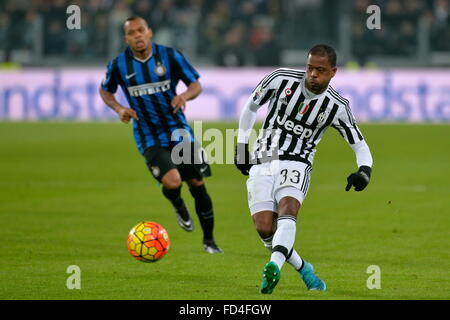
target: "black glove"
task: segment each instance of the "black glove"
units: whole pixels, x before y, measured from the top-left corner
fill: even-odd
[[[238,170],[240,170],[243,175],[249,175],[249,171],[251,168],[253,164],[250,163],[250,154],[248,150],[248,144],[241,143],[237,143],[236,147],[236,151],[234,161],[236,166]]]
[[[365,189],[365,188],[368,184],[370,180],[371,174],[372,169],[370,167],[366,166],[361,166],[357,172],[350,174],[347,178],[347,185],[345,189],[347,191],[349,191],[353,185],[355,191],[361,191]]]

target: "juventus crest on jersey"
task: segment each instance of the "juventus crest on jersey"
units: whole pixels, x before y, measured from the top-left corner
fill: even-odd
[[[268,112],[261,131],[253,146],[252,159],[256,158],[259,163],[275,159],[300,161],[312,165],[315,152],[315,148],[320,141],[328,127],[334,127],[349,144],[354,144],[364,139],[356,124],[355,119],[350,109],[348,100],[344,99],[330,86],[322,93],[317,96],[305,88],[305,71],[284,68],[276,70],[264,78],[257,86],[252,95],[253,102],[260,107],[269,101]]]

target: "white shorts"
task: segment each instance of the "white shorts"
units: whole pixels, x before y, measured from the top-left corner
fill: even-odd
[[[309,189],[310,181],[310,174],[312,170],[310,165],[298,161],[278,160],[274,160],[269,162],[252,166],[247,182],[248,200],[248,204],[252,215],[261,211],[269,211],[278,212],[278,204],[281,199],[288,196],[296,199],[302,204]]]

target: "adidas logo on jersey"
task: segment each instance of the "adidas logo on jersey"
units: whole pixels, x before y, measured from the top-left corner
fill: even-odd
[[[280,116],[277,117],[277,123],[289,132],[293,131],[292,132],[297,135],[300,135],[300,139],[309,138],[313,134],[313,130],[306,128],[299,124],[295,124],[295,121],[291,120],[287,120],[288,116],[287,114],[284,114],[283,118]]]

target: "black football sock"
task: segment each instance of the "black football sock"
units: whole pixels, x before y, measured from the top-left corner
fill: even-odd
[[[183,207],[184,203],[183,199],[181,197],[181,185],[179,188],[175,189],[167,189],[164,187],[163,186],[162,191],[164,195],[172,204],[177,210],[181,209]]]
[[[204,235],[204,241],[213,240],[214,217],[212,203],[211,199],[206,190],[205,184],[198,187],[191,187],[190,192],[193,197],[195,201],[195,207]]]

